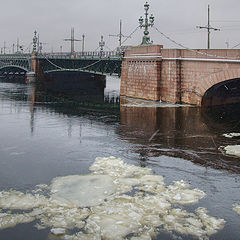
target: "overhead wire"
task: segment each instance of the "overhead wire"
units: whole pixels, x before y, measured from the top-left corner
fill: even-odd
[[[211,22],[240,22],[240,20],[211,20]]]
[[[233,49],[239,46],[240,44],[239,42],[238,44],[232,47],[231,49]]]
[[[32,44],[32,41],[25,50],[26,53],[29,49],[30,52],[30,48]]]
[[[105,46],[106,48],[112,52],[114,50],[110,49],[106,44]]]
[[[94,52],[95,52],[101,47],[97,46],[99,47],[95,49]]]
[[[204,55],[209,57],[213,57],[221,59],[240,59],[240,57],[225,57],[212,54],[209,54],[205,52],[197,51],[193,49],[187,47],[180,43],[179,43],[159,30],[157,27],[153,26],[154,29],[161,34],[164,38],[168,39],[168,40],[184,49],[185,49],[192,52],[196,53],[200,55]]]
[[[132,31],[130,35],[126,37],[124,41],[123,40],[122,44],[126,42],[130,37],[131,39],[131,37],[139,28],[139,26],[138,26],[133,30],[135,31]]]
[[[136,33],[135,32],[139,29],[139,26],[137,26],[131,33],[130,35],[125,38],[125,40],[123,40],[121,44],[123,44],[130,38],[131,38],[132,35]],[[116,51],[119,47],[120,46],[116,47],[113,51]]]

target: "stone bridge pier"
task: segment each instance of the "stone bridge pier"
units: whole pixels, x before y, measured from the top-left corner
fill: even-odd
[[[147,45],[141,46],[133,47],[125,52],[122,64],[121,87],[120,93],[125,96],[145,99],[157,101],[164,101],[174,103],[185,103],[199,105],[218,105],[227,103],[240,102],[240,50],[236,49],[205,49],[197,50],[175,49],[163,49],[163,45]]]
[[[27,76],[27,81],[30,82],[34,82],[38,79],[44,80],[45,79],[44,74],[42,68],[42,59],[40,59],[37,57],[37,53],[32,53],[31,57],[30,66],[31,64],[31,69],[32,71],[28,73],[27,72],[26,78]]]

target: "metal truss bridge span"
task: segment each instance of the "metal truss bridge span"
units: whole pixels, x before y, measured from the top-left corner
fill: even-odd
[[[18,74],[23,73],[34,72],[37,76],[53,72],[69,71],[86,72],[95,74],[106,75],[112,75],[121,76],[121,69],[122,59],[121,55],[117,52],[82,52],[78,53],[56,53],[34,54],[6,54],[0,55],[0,75],[9,74]]]

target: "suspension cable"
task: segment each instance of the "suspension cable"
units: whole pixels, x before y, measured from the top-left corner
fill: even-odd
[[[80,68],[79,69],[79,70],[84,69],[85,69],[94,65],[103,60],[101,59],[97,61],[84,67]]]
[[[232,47],[231,49],[233,49],[239,46],[240,44],[239,42],[238,44]]]
[[[106,44],[105,46],[108,50],[112,52],[114,50],[110,49]]]
[[[187,50],[198,54],[207,56],[212,57],[218,58],[221,59],[240,59],[240,57],[227,57],[219,56],[212,54],[204,53],[206,52],[197,51],[193,49],[191,49],[177,42],[162,32],[157,28],[154,26],[153,28],[158,32],[164,37],[173,43]]]
[[[138,26],[133,30],[135,31],[131,31],[133,32],[128,36],[127,36],[123,42],[122,43],[122,44],[126,42],[129,38],[131,38],[132,35],[136,33],[135,32],[139,29],[139,26]],[[118,47],[117,47],[112,51],[116,51]]]
[[[43,57],[52,65],[57,68],[62,70],[69,71],[70,71],[74,69],[70,69],[64,68],[58,65],[57,65],[51,61],[45,56]],[[99,59],[99,60],[84,67],[80,68],[77,68],[73,70],[77,70],[80,71],[78,70],[83,70],[92,66],[98,63],[104,59]]]
[[[136,33],[135,32],[139,29],[139,26],[137,26],[131,34],[125,38],[125,39],[122,43],[122,44],[126,42],[129,38],[131,38],[132,35]]]
[[[52,65],[57,68],[58,68],[62,70],[67,70],[65,71],[69,70],[68,71],[71,69],[67,69],[63,68],[62,67],[57,65],[51,61],[45,56],[43,57]]]

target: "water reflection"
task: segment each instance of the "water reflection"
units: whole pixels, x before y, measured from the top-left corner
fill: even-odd
[[[53,72],[45,75],[45,80],[41,82],[42,86],[47,90],[69,94],[75,94],[84,96],[85,95],[91,95],[95,94],[99,95],[101,92],[103,95],[104,89],[106,86],[106,76],[102,75],[88,73],[82,72],[74,72],[68,71],[64,72],[62,71],[60,72]]]
[[[13,100],[13,111],[17,111],[21,112],[26,105],[29,105],[30,119],[30,131],[33,136],[36,129],[35,128],[35,115],[39,112],[45,112],[56,115],[69,117],[66,121],[67,127],[67,136],[72,137],[73,120],[72,117],[79,117],[83,116],[95,122],[104,122],[104,124],[115,124],[120,118],[120,124],[115,132],[120,135],[121,139],[126,140],[135,146],[134,151],[138,156],[139,162],[141,166],[147,166],[151,157],[167,156],[187,159],[197,164],[207,167],[212,167],[216,169],[222,169],[237,173],[240,171],[240,162],[236,159],[232,157],[224,155],[219,149],[219,147],[232,144],[236,139],[227,139],[222,136],[223,133],[232,132],[240,132],[239,111],[239,105],[226,106],[210,108],[203,108],[182,106],[154,107],[142,104],[140,108],[131,104],[132,100],[127,98],[122,97],[120,110],[119,95],[112,91],[108,92],[101,88],[95,89],[94,93],[83,94],[55,92],[50,91],[41,85],[34,84],[26,86],[2,89],[1,98],[9,98]],[[81,129],[79,133],[81,137]]]
[[[240,160],[223,154],[218,150],[219,146],[236,143],[238,139],[227,139],[221,135],[226,132],[240,131],[238,122],[239,114],[237,105],[232,109],[203,109],[185,106],[186,107],[168,105],[150,104],[139,107],[130,104],[126,105],[127,99],[121,98],[121,106],[119,110],[119,92],[107,87],[98,94],[88,95],[81,95],[71,92],[66,93],[54,92],[35,85],[24,85],[9,83],[0,83],[0,95],[1,133],[5,140],[0,143],[1,158],[0,163],[0,190],[16,189],[24,192],[30,190],[38,184],[49,184],[53,178],[61,176],[89,174],[89,167],[96,157],[103,156],[116,156],[131,164],[150,167],[156,175],[163,175],[167,183],[181,179],[191,182],[191,186],[199,188],[207,194],[206,198],[202,199],[199,206],[207,207],[212,215],[226,220],[226,227],[217,235],[210,239],[223,239],[227,233],[228,239],[236,239],[239,235],[239,216],[232,211],[232,204],[239,202],[239,182]],[[33,231],[35,223],[28,225],[18,226],[12,229],[0,231],[0,239],[26,239],[49,239],[47,231]],[[157,239],[174,239],[162,234]],[[191,239],[184,235],[183,239]]]
[[[230,131],[240,131],[239,118],[235,110],[232,110],[232,116],[229,112],[232,108],[226,113],[227,109],[225,106],[225,111],[218,109],[203,109],[196,107],[169,107],[165,108],[159,107],[140,107],[130,106],[131,99],[121,98],[120,118],[121,122],[118,131],[122,138],[138,146],[135,151],[138,155],[142,166],[152,157],[157,157],[162,155],[187,159],[195,163],[207,167],[209,166],[218,169],[228,170],[232,172],[240,172],[240,163],[238,159],[223,155],[219,148],[220,146],[230,144],[234,140],[225,139],[222,134]],[[219,113],[226,116],[225,118],[221,117]]]
[[[212,107],[204,108],[201,109],[201,114],[203,121],[209,126],[207,127],[213,131],[216,131],[220,133],[231,132],[236,131],[240,131],[240,103],[234,103],[236,104],[231,104]]]
[[[106,115],[118,118],[120,100],[119,95],[115,94],[111,91],[107,91],[103,88],[90,89],[90,91],[84,90],[84,93],[80,92],[68,91],[65,92],[61,91],[52,91],[51,87],[44,85],[35,84],[23,85],[12,85],[9,82],[5,84],[6,89],[2,88],[0,98],[3,99],[7,99],[11,100],[13,107],[12,111],[16,111],[21,112],[28,104],[30,115],[30,125],[31,133],[34,134],[35,124],[35,115],[39,112],[46,112],[52,114],[65,115],[70,118],[67,122],[68,128],[68,135],[71,136],[71,116],[85,116],[98,121],[104,121],[105,117],[96,117],[102,115],[102,111]]]
[[[5,140],[0,143],[1,162],[0,173],[1,179],[0,184],[0,188],[14,188],[17,186],[24,189],[26,184],[34,185],[44,182],[49,181],[60,174],[83,173],[88,173],[88,166],[97,156],[114,155],[115,149],[106,144],[111,139],[115,140],[113,136],[115,123],[119,121],[119,95],[115,88],[114,93],[109,86],[109,82],[114,85],[119,83],[118,79],[110,79],[105,88],[98,91],[91,95],[80,95],[76,93],[69,93],[53,92],[49,90],[45,90],[42,86],[31,84],[29,85],[9,82],[4,79],[0,83],[0,112],[1,120],[0,131]]]

